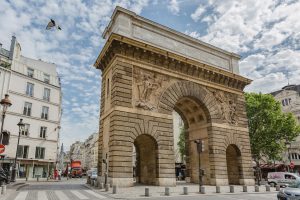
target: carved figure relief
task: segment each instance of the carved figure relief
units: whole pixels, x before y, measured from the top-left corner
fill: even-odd
[[[219,90],[215,90],[209,89],[209,92],[215,97],[219,111],[223,119],[227,122],[231,124],[237,125],[238,123],[238,117],[236,113],[236,106],[235,99],[236,99],[234,95],[229,93],[224,93],[224,92]]]
[[[165,76],[158,74],[154,72],[151,72],[135,67],[133,73],[135,85],[137,92],[137,99],[136,97],[134,101],[135,106],[146,110],[155,110],[157,109],[157,105],[156,100],[161,92],[164,84],[169,78]]]

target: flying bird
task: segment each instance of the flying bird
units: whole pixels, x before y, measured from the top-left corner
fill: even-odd
[[[53,28],[54,27],[55,27],[59,30],[62,30],[60,26],[56,24],[56,22],[52,19],[51,18],[46,27],[46,30],[49,30]]]

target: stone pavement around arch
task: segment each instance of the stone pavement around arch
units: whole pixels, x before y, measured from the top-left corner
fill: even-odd
[[[209,198],[209,196],[214,196],[213,200],[214,199],[222,199],[230,195],[243,196],[242,200],[251,199],[255,199],[256,196],[259,200],[262,196],[269,197],[265,199],[276,199],[276,195],[277,193],[276,188],[272,187],[271,186],[270,191],[266,191],[266,186],[264,185],[259,186],[259,192],[255,192],[255,186],[247,186],[247,192],[243,192],[243,187],[239,185],[234,185],[234,193],[230,193],[230,189],[229,186],[220,186],[220,193],[216,193],[216,186],[211,186],[205,185],[205,194],[199,194],[199,185],[195,184],[179,183],[174,187],[169,187],[170,195],[168,196],[165,195],[165,187],[159,186],[150,186],[140,185],[132,187],[121,188],[117,188],[116,194],[113,194],[113,188],[110,188],[109,191],[105,191],[105,189],[100,189],[92,186],[88,186],[93,190],[100,191],[108,197],[112,198],[121,199],[129,199],[150,198],[154,198],[173,197],[177,197],[181,199],[188,197],[200,197],[205,199],[205,197]],[[188,195],[183,195],[183,188],[188,186]],[[145,197],[145,188],[149,188],[149,197]],[[233,199],[238,199],[237,197]]]

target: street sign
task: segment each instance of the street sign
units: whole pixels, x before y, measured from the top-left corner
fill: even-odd
[[[295,166],[293,162],[290,163],[290,167],[292,170]]]
[[[0,155],[2,152],[3,154],[5,150],[5,146],[2,144],[0,144]]]

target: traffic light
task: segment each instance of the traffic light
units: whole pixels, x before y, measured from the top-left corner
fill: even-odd
[[[197,147],[198,154],[199,153],[201,153],[205,151],[205,149],[204,140],[199,140],[201,139],[193,141],[196,143]]]
[[[2,132],[2,144],[4,145],[8,145],[9,143],[10,136],[10,132],[5,130]]]

